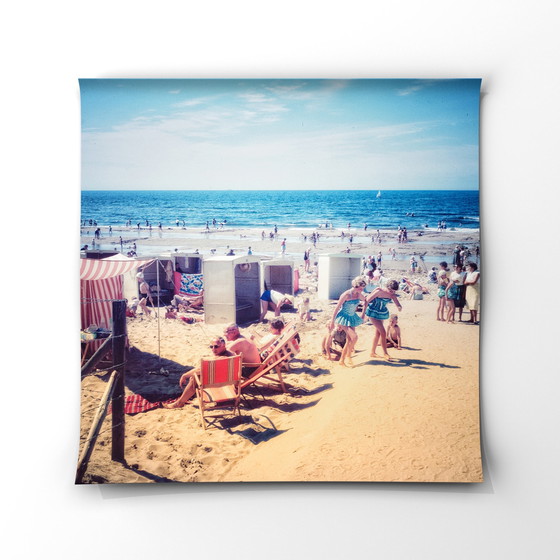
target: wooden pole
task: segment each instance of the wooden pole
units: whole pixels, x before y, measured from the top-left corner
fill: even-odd
[[[124,404],[125,400],[124,396],[125,386],[125,363],[126,327],[126,300],[113,301],[112,309],[113,313],[113,364],[117,372],[112,401],[112,443],[111,458],[115,461],[124,462],[125,422]]]
[[[116,377],[116,371],[113,371],[110,378],[105,392],[102,398],[98,409],[93,421],[81,454],[78,463],[76,478],[75,483],[80,485],[87,468],[88,463],[94,448],[101,426],[106,415],[109,400],[112,396]]]

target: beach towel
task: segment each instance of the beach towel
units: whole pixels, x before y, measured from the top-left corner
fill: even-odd
[[[174,279],[175,295],[193,296],[200,295],[203,289],[203,274],[193,274],[174,272]]]
[[[133,395],[129,395],[125,397],[125,404],[124,408],[125,414],[136,414],[148,411],[153,409],[162,407],[163,402],[173,402],[174,398],[169,401],[161,401],[153,402],[149,401],[137,393]],[[110,405],[108,409],[108,414],[112,413],[112,408]]]

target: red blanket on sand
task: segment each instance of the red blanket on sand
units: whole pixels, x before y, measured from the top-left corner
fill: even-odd
[[[147,400],[139,394],[135,394],[133,395],[129,395],[125,397],[125,407],[124,405],[125,414],[135,414],[162,407],[162,402],[163,401],[152,402]],[[109,407],[108,412],[110,414],[113,408]],[[173,400],[163,402],[173,402],[174,398]]]

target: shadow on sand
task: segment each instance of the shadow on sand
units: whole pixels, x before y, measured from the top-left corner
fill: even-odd
[[[355,368],[361,367],[367,365],[384,365],[389,367],[400,368],[404,367],[416,369],[428,369],[431,367],[438,367],[444,369],[461,369],[460,366],[451,365],[442,363],[425,361],[424,360],[408,359],[400,359],[393,357],[391,362],[387,361],[381,358],[373,358],[363,363],[355,365]]]

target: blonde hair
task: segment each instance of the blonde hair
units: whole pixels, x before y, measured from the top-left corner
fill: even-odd
[[[363,276],[358,276],[353,279],[351,284],[352,288],[356,288],[361,286],[365,287],[367,284]]]

